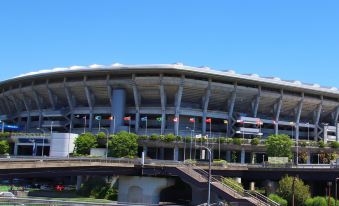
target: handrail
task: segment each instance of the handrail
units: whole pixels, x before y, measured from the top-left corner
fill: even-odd
[[[232,191],[234,195],[235,194],[244,197],[246,195],[254,199],[254,200],[259,202],[260,204],[274,206],[280,206],[280,204],[279,204],[265,196],[255,191],[249,191],[245,190],[237,185],[233,185],[236,187],[241,191],[243,190],[243,194],[230,186],[221,181],[218,180],[212,176],[211,175],[211,180],[220,184],[224,187],[228,188],[227,189]],[[201,171],[203,174],[208,176],[208,172],[203,169],[196,166],[193,166],[196,170]],[[255,196],[259,196],[261,198],[259,198]],[[206,179],[206,176],[205,177]],[[227,180],[226,181],[227,183]]]

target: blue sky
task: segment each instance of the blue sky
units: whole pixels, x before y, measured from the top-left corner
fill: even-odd
[[[306,82],[339,87],[339,41],[339,1],[332,0],[324,1],[301,0],[297,1],[273,1],[269,0],[227,1],[172,0],[168,1],[94,0],[90,1],[62,0],[55,1],[35,0],[26,1],[12,0],[0,0],[0,80],[36,70],[77,65],[102,64],[110,64],[117,62],[124,64],[182,63],[194,66],[208,66],[215,69],[232,69],[239,73],[256,73],[262,76],[277,76],[283,79],[295,79]]]

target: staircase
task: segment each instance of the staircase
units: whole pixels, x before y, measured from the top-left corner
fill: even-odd
[[[235,188],[233,184],[232,188],[227,181],[223,182],[219,180],[212,176],[211,179],[211,190],[215,192],[230,202],[239,203],[243,203],[240,205],[271,206],[280,206],[279,204],[271,200],[265,196],[259,193],[252,191],[243,190],[243,188]],[[195,184],[206,185],[208,182],[208,172],[196,166],[188,165],[181,165],[176,167],[179,176],[183,177],[187,180],[191,182],[195,182]]]

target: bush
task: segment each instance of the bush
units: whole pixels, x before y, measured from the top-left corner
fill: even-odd
[[[286,200],[275,194],[271,194],[269,195],[269,199],[270,199],[275,202],[279,204],[281,205],[279,206],[287,206],[288,203],[287,200]]]
[[[238,145],[240,145],[244,143],[244,140],[241,138],[233,138],[233,144]]]
[[[6,140],[1,140],[0,143],[0,153],[1,155],[6,154],[10,153],[9,152],[10,147],[8,141]]]
[[[172,142],[176,140],[176,136],[173,134],[168,134],[164,136],[164,141],[167,142]]]
[[[268,157],[288,157],[290,160],[292,157],[292,146],[293,142],[292,141],[288,135],[270,135],[265,143],[266,143]]]
[[[112,140],[109,143],[109,155],[113,157],[128,157],[132,158],[136,156],[137,154],[138,145],[137,141],[138,137],[133,133],[129,133],[125,131],[122,131],[112,136]]]
[[[226,143],[226,138],[224,137],[220,137],[220,139],[219,139],[221,144]]]
[[[84,133],[77,137],[75,141],[75,153],[83,155],[89,155],[90,153],[90,149],[92,148],[96,148],[98,145],[96,136],[95,136],[91,133]]]
[[[260,143],[260,139],[258,138],[253,138],[251,141],[251,145],[258,145]]]
[[[233,179],[231,178],[223,178],[222,180],[222,184],[223,183],[228,186],[237,191],[238,192],[243,193],[244,191],[244,189],[241,183],[239,183]]]
[[[335,141],[331,142],[330,143],[330,147],[335,149],[339,148],[339,142]]]
[[[106,148],[106,144],[107,138],[105,133],[104,132],[100,132],[96,135],[97,139],[98,147],[101,148]]]
[[[150,138],[148,139],[155,141],[155,140],[159,140],[160,139],[158,135],[156,134],[151,134]]]
[[[176,141],[182,141],[183,138],[181,136],[177,136],[175,137]]]
[[[116,201],[118,196],[118,190],[114,188],[109,188],[106,193],[105,199],[109,200]]]
[[[328,200],[327,198],[329,197],[322,197],[318,196],[316,197],[307,199],[305,202],[305,206],[328,206]],[[331,197],[330,200],[330,206],[335,206],[335,199]]]
[[[190,143],[192,138],[190,137],[184,137],[184,141],[188,143]]]
[[[324,148],[325,146],[325,145],[324,141],[320,141],[319,140],[318,145],[320,148]]]
[[[213,159],[213,163],[216,164],[227,164],[227,161],[222,159]]]
[[[148,136],[146,135],[142,135],[138,136],[138,139],[141,140],[147,140],[148,138]]]
[[[231,144],[233,142],[233,138],[226,138],[226,142],[227,144]]]
[[[304,140],[299,141],[298,143],[300,147],[304,147],[308,146],[308,142]]]
[[[100,177],[91,177],[81,185],[79,192],[80,195],[87,197],[91,196],[92,194],[92,190],[96,190],[93,193],[95,196],[98,190],[98,188],[106,187],[107,184],[106,183],[104,179]]]

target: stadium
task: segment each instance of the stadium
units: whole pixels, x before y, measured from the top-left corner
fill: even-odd
[[[0,120],[8,124],[17,125],[23,132],[38,132],[37,129],[48,131],[81,133],[85,131],[97,131],[99,127],[108,129],[110,133],[126,130],[140,134],[165,134],[172,133],[176,135],[204,135],[211,137],[242,137],[249,138],[257,136],[266,137],[271,134],[287,134],[295,138],[316,140],[321,139],[325,141],[338,141],[337,125],[339,112],[339,89],[332,87],[322,87],[316,84],[306,84],[299,81],[282,80],[276,77],[261,77],[255,74],[238,74],[231,70],[223,71],[213,70],[207,67],[192,67],[177,63],[175,64],[143,65],[127,65],[115,64],[108,66],[101,65],[79,66],[72,66],[68,68],[58,68],[29,73],[0,82],[0,109],[1,113]]]

